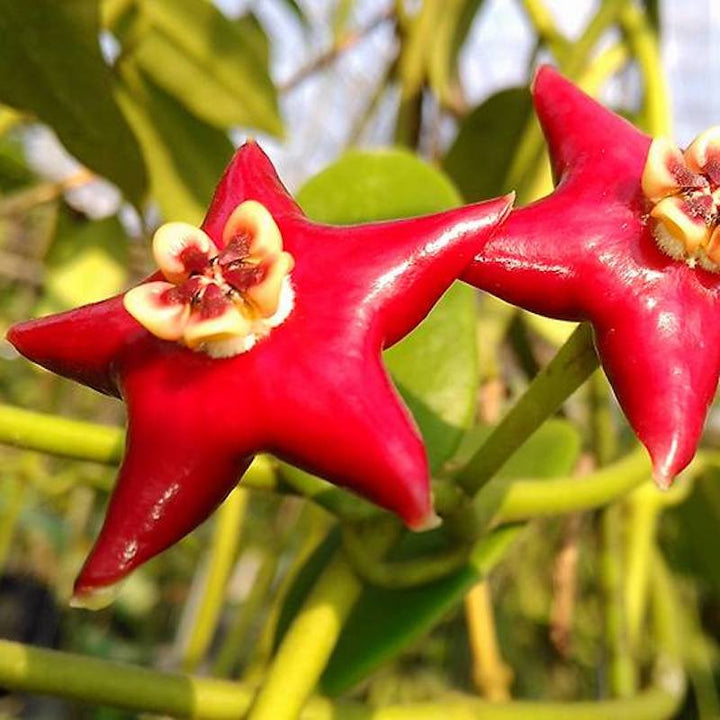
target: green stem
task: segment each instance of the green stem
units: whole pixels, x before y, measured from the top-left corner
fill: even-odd
[[[300,495],[311,500],[331,513],[347,521],[354,522],[362,521],[380,515],[381,510],[370,502],[356,496],[340,490],[331,484],[300,469],[282,462],[279,467],[281,478],[290,489]]]
[[[465,596],[465,614],[468,638],[473,660],[472,676],[474,684],[484,698],[493,702],[506,702],[510,700],[514,674],[512,669],[503,659],[497,636],[491,589],[488,580],[484,579],[477,583]]]
[[[0,404],[0,443],[73,459],[91,461],[112,465],[119,463],[122,458],[124,446],[124,431],[120,428],[101,425],[23,409],[8,405]],[[272,490],[277,486],[273,461],[267,455],[257,455],[241,481],[243,486],[255,489]],[[111,488],[101,479],[93,476],[87,480],[105,491]]]
[[[550,50],[555,57],[559,59],[565,56],[568,51],[568,41],[558,29],[551,12],[547,8],[541,0],[522,0],[525,11],[537,34],[540,39]]]
[[[149,712],[177,717],[238,718],[249,705],[252,697],[249,690],[233,683],[211,680],[202,680],[178,674],[162,673],[139,667],[73,654],[35,648],[0,639],[0,686],[14,691],[45,694],[92,704],[108,705],[138,712]]]
[[[379,561],[375,555],[367,552],[365,538],[351,527],[344,527],[343,544],[349,561],[359,576],[371,584],[392,589],[399,589],[423,585],[444,577],[465,565],[472,550],[469,546],[457,545],[433,555],[427,555],[411,560],[388,562]]]
[[[588,475],[536,480],[516,480],[508,483],[494,519],[498,522],[510,522],[542,516],[550,516],[592,509],[608,504],[635,488],[650,477],[651,467],[645,448],[639,447],[620,460]]]
[[[621,550],[623,525],[622,509],[617,503],[606,508],[602,515],[602,580],[605,598],[605,634],[609,659],[609,682],[612,696],[624,698],[633,697],[637,688],[637,670],[634,663],[629,640],[627,623],[628,617],[624,591],[625,575]]]
[[[234,489],[222,505],[216,516],[213,536],[208,555],[208,562],[202,574],[202,582],[198,608],[191,602],[188,606],[194,618],[183,652],[182,667],[185,672],[191,672],[195,670],[205,655],[215,634],[225,598],[226,587],[237,552],[240,539],[241,529],[246,513],[248,498],[247,492],[239,487]]]
[[[572,54],[561,67],[570,78],[576,78],[587,69],[595,64],[596,59],[589,63],[588,59],[594,47],[608,28],[616,22],[621,12],[628,4],[628,0],[601,0],[600,7],[585,29],[581,36],[572,48]]]
[[[531,117],[528,121],[522,135],[505,180],[505,187],[517,190],[519,202],[526,202],[535,199],[534,189],[538,186],[535,169],[543,157],[544,140],[542,132],[535,118]],[[562,69],[570,79],[577,80],[587,66],[589,56],[595,44],[609,26],[614,23],[622,7],[627,4],[625,0],[604,0],[595,16],[579,39],[557,58]],[[596,63],[590,63],[589,72],[595,73],[592,66]]]
[[[252,699],[252,692],[247,686],[237,683],[155,671],[129,665],[73,654],[25,646],[0,639],[0,686],[13,691],[42,694],[100,705],[109,705],[137,712],[212,720],[236,720],[245,713]],[[320,698],[311,698],[300,716],[301,720],[455,720],[478,718],[485,720],[646,720],[662,720],[672,718],[683,695],[682,676],[677,676],[674,666],[666,665],[664,673],[656,673],[653,684],[633,698],[618,700],[568,703],[548,702],[515,702],[499,705],[458,694],[431,702],[386,707],[373,710],[356,703],[332,704]]]
[[[36,450],[63,457],[95,461],[107,464],[118,463],[122,455],[124,443],[124,434],[120,428],[99,425],[30,411],[15,407],[0,404],[0,442],[22,448]]]
[[[265,554],[246,600],[238,609],[232,624],[224,638],[213,667],[213,675],[223,677],[231,676],[242,653],[250,629],[267,597],[276,575],[279,557],[274,550]]]
[[[522,444],[529,438],[592,373],[599,366],[592,340],[592,331],[588,325],[584,324],[577,328],[552,361],[537,375],[524,394],[494,430],[457,476],[457,482],[470,496],[478,493]]]
[[[649,22],[645,12],[636,2],[626,2],[619,19],[632,52],[637,59],[645,85],[645,95],[643,112],[646,129],[654,136],[671,134],[671,118],[669,94],[666,79],[662,71],[662,63],[658,47],[657,38]]]
[[[311,694],[331,654],[346,618],[362,592],[362,584],[341,552],[326,567],[300,612],[288,631],[269,670],[248,718],[252,720],[295,720]]]
[[[248,720],[295,720],[313,691],[328,661],[345,622],[360,595],[363,586],[341,550],[326,566],[300,611],[285,635],[248,716]],[[397,538],[397,525],[373,525],[373,532],[367,539],[369,551],[381,557]]]
[[[418,12],[405,27],[399,25],[401,44],[400,54],[398,60],[398,78],[400,82],[400,101],[395,131],[395,143],[409,147],[416,147],[420,137],[422,121],[422,112],[423,92],[427,76],[427,52],[433,41],[433,36],[443,9],[441,0],[424,0]]]
[[[661,507],[656,500],[658,490],[649,484],[637,488],[626,500],[625,564],[626,568],[625,587],[628,618],[628,635],[631,648],[636,650],[640,645],[648,597],[652,555],[655,542],[657,525]]]
[[[611,391],[607,381],[602,371],[598,370],[592,376],[588,385],[590,405],[590,430],[592,447],[599,466],[605,466],[614,459],[617,453],[617,439],[610,402]]]
[[[669,571],[660,552],[656,547],[653,552],[651,564],[651,607],[654,633],[660,654],[658,661],[662,668],[663,664],[667,673],[666,683],[674,683],[678,692],[682,692],[684,681],[682,671],[677,668],[683,654],[683,639],[680,626],[680,619],[682,615],[674,583]],[[670,673],[673,669],[679,674],[673,678]]]

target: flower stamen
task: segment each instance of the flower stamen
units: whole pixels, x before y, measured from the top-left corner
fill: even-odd
[[[670,141],[664,138],[657,138],[651,144],[642,178],[643,195],[653,204],[650,216],[653,220],[653,234],[661,250],[674,259],[686,262],[692,268],[697,264],[710,272],[720,272],[720,236],[715,233],[720,224],[720,126],[709,129],[696,138],[684,153]]]
[[[167,282],[160,281],[141,284],[125,293],[124,307],[146,329],[161,339],[178,341],[193,350],[205,352],[213,357],[227,357],[247,351],[287,318],[294,306],[294,293],[289,278],[295,261],[283,248],[281,234],[270,212],[257,201],[245,201],[233,211],[223,231],[224,246],[220,251],[202,229],[183,223],[169,223],[158,229],[153,240],[153,253]]]

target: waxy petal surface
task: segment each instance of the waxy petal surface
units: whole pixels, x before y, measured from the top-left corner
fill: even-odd
[[[591,321],[599,355],[619,402],[637,435],[649,450],[658,484],[667,485],[693,458],[720,373],[720,336],[718,324],[720,277],[670,258],[658,249],[648,218],[651,208],[642,191],[641,181],[651,139],[575,87],[549,66],[539,69],[533,87],[535,107],[548,143],[557,187],[551,195],[513,213],[472,262],[462,279],[527,309],[559,319]]]
[[[296,302],[287,318],[249,351],[221,360],[157,338],[142,328],[123,308],[122,297],[16,326],[8,335],[20,352],[49,369],[126,400],[128,408],[128,448],[102,533],[75,587],[82,595],[114,583],[137,565],[156,554],[204,520],[233,487],[254,453],[265,450],[352,490],[399,514],[411,528],[423,526],[432,516],[427,459],[418,430],[383,368],[380,351],[404,337],[419,323],[509,211],[510,199],[504,198],[421,218],[346,227],[319,225],[308,220],[283,187],[267,157],[254,142],[238,150],[218,187],[202,228],[222,251],[225,222],[240,203],[255,199],[271,212],[295,264],[289,277]]]

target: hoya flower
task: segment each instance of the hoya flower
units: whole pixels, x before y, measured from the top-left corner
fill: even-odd
[[[482,249],[463,276],[467,281],[526,309],[558,319],[591,321],[599,357],[629,422],[651,455],[656,483],[666,488],[694,456],[720,373],[720,234],[717,229],[720,204],[720,129],[706,131],[683,153],[667,139],[652,139],[578,89],[550,67],[541,67],[533,83],[534,102],[549,148],[557,188],[551,195],[513,213],[501,229]]]
[[[8,334],[9,340],[28,358],[53,371],[126,401],[128,414],[127,448],[101,533],[74,587],[78,601],[87,601],[198,526],[229,493],[258,451],[267,451],[355,492],[398,514],[410,527],[420,529],[433,521],[426,454],[419,433],[382,365],[381,352],[414,329],[478,250],[478,237],[487,239],[510,209],[508,197],[421,218],[347,227],[319,225],[309,221],[283,187],[268,159],[255,143],[248,143],[237,152],[220,183],[201,229],[174,222],[159,229],[152,244],[160,272],[121,296],[65,313],[15,325]]]

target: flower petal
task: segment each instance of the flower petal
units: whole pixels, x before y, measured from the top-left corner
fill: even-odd
[[[657,202],[675,193],[679,192],[689,179],[685,176],[692,175],[685,164],[684,156],[680,150],[673,142],[666,138],[660,137],[653,140],[649,150],[642,177],[642,189],[645,196],[653,202]]]
[[[708,243],[709,237],[709,228],[701,217],[691,217],[686,210],[686,200],[680,197],[668,197],[658,203],[651,212],[652,217],[656,218],[670,234],[674,238],[683,243],[687,252],[691,254]]]
[[[158,281],[141,284],[126,292],[123,299],[125,309],[144,327],[155,336],[167,340],[177,340],[181,338],[190,312],[189,305],[172,299],[172,292],[176,286],[165,282]]]
[[[266,272],[262,280],[245,291],[244,295],[260,313],[265,318],[271,317],[278,309],[283,280],[292,270],[294,266],[294,260],[291,254],[282,252],[276,259],[267,263]]]
[[[172,222],[163,225],[157,230],[153,238],[153,253],[156,261],[165,276],[169,281],[177,284],[186,279],[194,271],[200,272],[206,268],[209,260],[217,254],[217,249],[207,234],[199,228],[183,222]]]
[[[184,341],[187,346],[192,349],[198,349],[203,345],[210,343],[219,342],[245,337],[251,333],[252,326],[250,322],[233,302],[228,301],[226,307],[220,312],[209,317],[204,315],[200,309],[192,313],[185,328]]]
[[[250,237],[249,250],[247,260],[251,262],[260,262],[268,258],[274,258],[282,251],[283,243],[279,229],[270,212],[259,202],[252,200],[248,200],[237,206],[230,216],[223,230],[223,241],[226,246],[233,238],[246,235]]]
[[[699,134],[686,150],[684,156],[688,168],[697,173],[704,172],[710,175],[714,182],[720,181],[720,126],[714,126]]]

